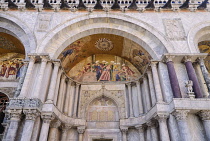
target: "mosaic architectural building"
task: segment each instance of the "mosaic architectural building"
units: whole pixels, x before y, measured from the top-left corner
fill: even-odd
[[[209,97],[210,87],[210,60],[209,56],[210,48],[210,21],[208,0],[167,0],[85,0],[0,0],[0,123],[0,135],[2,141],[210,141],[210,101]]]

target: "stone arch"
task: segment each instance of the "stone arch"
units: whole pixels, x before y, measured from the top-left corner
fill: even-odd
[[[159,59],[163,53],[172,52],[174,50],[173,46],[165,36],[154,28],[148,24],[141,21],[133,18],[129,16],[121,16],[114,14],[102,14],[97,16],[93,14],[92,16],[88,15],[82,16],[78,18],[72,19],[56,27],[47,34],[37,50],[40,53],[45,52],[49,53],[52,58],[57,58],[60,53],[70,44],[75,41],[81,38],[89,35],[102,33],[109,34],[113,34],[122,36],[131,40],[142,46],[145,50],[149,52],[154,59]]]
[[[36,48],[36,39],[34,34],[30,31],[29,27],[26,26],[23,22],[16,18],[10,15],[6,14],[0,13],[0,32],[3,32],[11,35],[15,37],[20,40],[20,41],[23,45],[24,46],[26,55],[28,54],[26,53],[34,53]]]
[[[199,23],[193,26],[190,30],[188,34],[188,45],[190,48],[192,53],[200,53],[198,46],[198,43],[202,41],[204,41],[208,39],[209,41],[210,37],[210,22],[202,22],[204,23]]]

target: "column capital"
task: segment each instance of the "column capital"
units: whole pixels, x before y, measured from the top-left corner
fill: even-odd
[[[38,116],[40,116],[40,112],[36,109],[23,109],[23,112],[26,116],[26,120],[30,120],[35,121]]]
[[[157,126],[157,122],[153,120],[152,122],[151,120],[147,122],[146,125],[152,128],[156,128]],[[167,118],[166,117],[166,119],[167,119]]]
[[[143,133],[145,129],[145,125],[139,125],[137,126],[134,127],[140,132],[138,133]]]
[[[52,113],[43,113],[42,112],[41,117],[44,123],[48,123],[49,124],[54,118],[55,120],[55,115]]]
[[[186,120],[189,112],[191,111],[189,110],[177,110],[173,112],[172,115],[174,115],[177,120]]]
[[[56,61],[53,61],[54,66],[60,67],[58,66],[60,66],[60,62]]]
[[[83,134],[85,130],[85,126],[80,126],[76,128],[78,129],[77,130],[79,134]]]
[[[125,84],[128,86],[131,86],[131,82]]]
[[[164,60],[166,63],[169,62],[173,62],[173,58],[175,58],[175,56],[173,55],[169,55],[165,56]]]
[[[76,85],[78,88],[81,84],[80,83],[76,83]]]
[[[29,62],[35,62],[36,60],[36,56],[34,55],[28,55],[29,59]]]
[[[12,109],[8,110],[10,120],[16,121],[20,121],[21,119],[22,113],[22,109]]]
[[[40,55],[41,60],[42,62],[46,62],[49,61],[49,56],[47,55]]]
[[[201,118],[203,120],[210,120],[210,110],[203,110],[198,113],[198,114]]]
[[[187,62],[191,62],[192,60],[192,56],[184,56],[182,60],[184,63]]]
[[[123,133],[127,133],[128,131],[128,127],[122,126],[121,125],[120,129]]]
[[[154,118],[156,119],[160,122],[165,122],[167,120],[168,116],[168,114],[159,114]]]
[[[57,120],[53,120],[50,125],[51,128],[57,128],[61,126],[61,121]]]
[[[73,125],[67,124],[66,123],[62,125],[61,124],[61,128],[63,133],[69,130],[72,126]]]
[[[151,61],[150,66],[153,67],[157,67],[157,64],[160,62],[158,61]]]

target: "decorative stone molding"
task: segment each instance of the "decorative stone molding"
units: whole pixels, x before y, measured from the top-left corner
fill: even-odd
[[[189,112],[191,111],[189,110],[176,110],[176,111],[172,113],[175,117],[177,120],[186,120]]]
[[[35,121],[36,119],[40,114],[40,112],[36,109],[24,109],[23,112],[26,116],[26,120],[31,120]]]
[[[201,118],[203,120],[210,120],[210,110],[203,110],[198,113],[198,114]]]
[[[54,118],[55,120],[55,115],[52,113],[43,113],[42,112],[41,117],[44,123],[48,123],[49,124]]]
[[[77,130],[79,134],[83,134],[85,130],[85,126],[80,126],[76,128],[78,129]]]
[[[51,128],[59,128],[61,125],[61,121],[57,120],[53,120],[50,125]]]

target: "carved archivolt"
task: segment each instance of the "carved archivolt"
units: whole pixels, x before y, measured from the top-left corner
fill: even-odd
[[[103,88],[99,90],[83,90],[81,91],[81,95],[79,109],[79,117],[84,119],[86,118],[86,114],[90,103],[94,100],[100,97],[104,96],[111,99],[115,102],[118,109],[119,114],[119,118],[125,118],[125,102],[124,91],[122,90],[108,90],[104,88]]]

